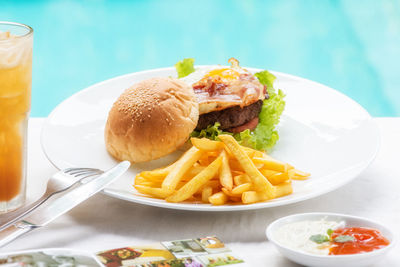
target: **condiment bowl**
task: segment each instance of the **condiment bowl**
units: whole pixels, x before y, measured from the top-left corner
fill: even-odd
[[[310,266],[316,266],[321,267],[325,266],[329,267],[338,266],[342,267],[349,266],[368,266],[382,259],[388,251],[394,247],[396,242],[394,234],[388,228],[381,224],[365,218],[342,214],[328,213],[304,213],[300,214],[295,214],[281,218],[271,223],[267,228],[266,233],[268,240],[272,242],[279,252],[290,260],[299,264]],[[280,243],[275,234],[279,228],[286,224],[302,221],[312,221],[323,220],[330,221],[344,221],[346,225],[345,227],[365,227],[379,230],[384,237],[391,243],[388,246],[369,252],[347,255],[317,255],[290,248]]]

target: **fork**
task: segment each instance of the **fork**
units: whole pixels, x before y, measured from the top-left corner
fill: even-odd
[[[97,176],[105,172],[99,169],[89,168],[68,168],[58,172],[51,177],[48,182],[46,191],[42,197],[33,203],[23,208],[7,214],[2,216],[0,214],[0,231],[6,228],[24,217],[39,206],[45,202],[54,195],[63,192],[76,185],[80,183],[84,184],[90,180],[89,178],[92,177]]]

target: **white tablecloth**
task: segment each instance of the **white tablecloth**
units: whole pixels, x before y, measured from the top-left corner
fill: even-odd
[[[98,194],[75,208],[46,227],[34,231],[0,249],[1,252],[28,249],[56,247],[77,249],[91,252],[131,245],[143,245],[161,241],[215,235],[225,241],[232,250],[244,258],[250,266],[298,266],[284,258],[265,238],[265,227],[272,221],[280,217],[296,213],[321,211],[343,213],[365,217],[382,222],[389,227],[399,236],[400,230],[400,163],[399,159],[400,147],[400,118],[376,118],[381,132],[381,148],[375,161],[355,180],[339,189],[314,199],[287,206],[254,211],[210,213],[172,210],[140,205],[112,198],[102,194]],[[28,190],[29,201],[38,198],[44,191],[47,180],[56,170],[46,158],[40,146],[40,134],[43,118],[34,118],[30,120],[29,131],[28,166]],[[398,244],[378,266],[400,266],[400,248]],[[31,186],[39,184],[44,186]]]

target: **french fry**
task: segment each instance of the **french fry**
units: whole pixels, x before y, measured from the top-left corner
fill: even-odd
[[[234,197],[239,198],[241,197],[241,194],[234,194],[230,191],[223,187],[222,186],[221,190],[223,193],[230,197]]]
[[[301,171],[297,169],[294,169],[294,172],[296,176],[308,177],[312,174],[305,172]]]
[[[276,171],[263,168],[261,168],[260,171],[264,176],[268,178],[269,177],[275,174],[280,173]]]
[[[280,197],[288,195],[292,193],[293,191],[292,185],[290,180],[275,186],[276,190],[276,197]]]
[[[180,202],[185,200],[189,198],[200,189],[202,185],[213,178],[218,172],[222,162],[222,158],[220,156],[215,160],[201,172],[193,178],[177,191],[165,199],[169,202]]]
[[[219,181],[217,180],[211,180],[207,182],[199,188],[200,189],[195,192],[200,194],[204,188],[209,187],[210,187],[215,191],[219,191],[219,190],[221,186]]]
[[[203,188],[202,193],[202,202],[207,203],[209,203],[209,198],[212,194],[213,190],[212,187],[208,187],[210,186]]]
[[[195,176],[203,170],[205,169],[205,166],[197,165],[198,166],[194,166],[188,170],[185,174],[185,176],[190,177],[191,177],[191,178]]]
[[[264,157],[269,155],[265,154],[265,152],[255,150],[254,155],[254,157]]]
[[[146,194],[152,196],[156,198],[160,198],[163,199],[167,197],[169,195],[163,189],[139,185],[136,185],[134,186],[137,191],[143,194]]]
[[[164,179],[168,174],[168,172],[163,172],[165,171],[160,172],[156,172],[154,173],[151,171],[145,171],[139,174],[146,179],[157,180],[158,180],[162,182]]]
[[[150,182],[156,184],[160,185],[156,187],[161,187],[161,185],[163,181],[164,178],[155,177],[147,176],[143,176],[143,177],[138,179],[138,183],[142,182],[140,181],[146,182]]]
[[[223,150],[220,155],[221,155],[222,161],[221,167],[219,171],[219,178],[221,185],[230,191],[232,190],[233,186],[233,180],[232,175],[229,164],[228,160],[228,156],[225,150]]]
[[[292,168],[294,169],[288,170],[289,174],[291,174],[291,179],[296,180],[307,180],[311,174],[309,173],[303,172],[299,170]]]
[[[241,146],[241,147],[245,153],[246,153],[248,157],[253,158],[254,156],[254,151],[250,149],[246,148],[248,147]]]
[[[288,164],[284,163],[281,162],[273,159],[269,159],[264,157],[254,157],[253,160],[254,163],[260,163],[264,164],[264,168],[280,172],[287,172],[289,167]]]
[[[229,158],[229,165],[231,170],[233,171],[240,172],[244,173],[245,172],[240,164],[240,162],[235,158]]]
[[[135,178],[134,184],[137,185],[149,186],[154,187],[160,187],[161,185],[162,179],[161,181],[157,180],[154,180],[148,179],[139,175],[138,174]]]
[[[248,156],[252,158],[255,157],[261,157],[266,156],[264,155],[266,154],[261,151],[256,150],[243,146],[240,147],[245,151]]]
[[[242,204],[242,198],[240,197],[228,197],[229,200],[233,202],[235,203],[233,204],[238,203]]]
[[[217,158],[219,155],[220,154],[219,151],[209,151],[206,153],[210,156],[208,157],[213,157]]]
[[[168,174],[174,167],[176,163],[176,162],[171,164],[166,167],[162,168],[160,168],[150,171],[144,171],[140,173],[141,175],[142,176],[148,178],[158,178],[162,179],[166,177]]]
[[[200,150],[207,151],[217,151],[223,149],[224,147],[223,143],[219,141],[215,141],[205,138],[193,138],[193,137],[190,139],[193,146],[194,146]]]
[[[178,190],[186,184],[189,180],[185,179],[182,179],[178,184],[176,187],[175,191]],[[161,187],[160,185],[159,187]]]
[[[203,167],[209,165],[210,161],[209,162],[209,157],[205,152],[199,159],[198,161],[201,167],[202,165]]]
[[[260,169],[264,167],[264,164],[260,163],[256,163],[254,164],[257,169]]]
[[[225,204],[228,200],[228,196],[226,195],[222,192],[218,192],[209,197],[209,202],[214,205],[221,205]]]
[[[294,167],[293,169],[289,169],[287,173],[288,173],[288,175],[289,179],[293,179],[295,175],[295,172]]]
[[[186,172],[203,154],[203,152],[195,147],[193,147],[187,151],[176,163],[165,178],[162,184],[161,188],[167,192],[172,193],[175,189],[177,185],[181,180],[183,176]]]
[[[155,183],[150,181],[147,181],[143,182],[140,184],[137,185],[151,187],[156,188],[160,188],[161,184],[162,183]]]
[[[156,198],[164,199],[170,202],[180,202],[184,201],[209,203],[213,205],[222,205],[229,202],[233,204],[249,204],[269,200],[273,198],[285,196],[293,192],[292,180],[306,180],[311,174],[295,169],[292,165],[276,160],[263,152],[241,146],[231,135],[219,135],[220,141],[214,141],[203,138],[192,138],[193,147],[174,163],[164,168],[160,168],[152,171],[145,171],[135,176],[134,186],[138,192]]]
[[[271,183],[265,178],[255,166],[253,162],[241,148],[241,147],[232,136],[226,135],[219,135],[219,137],[224,143],[228,147],[239,162],[242,167],[248,175],[252,181],[257,192],[266,192],[269,197],[273,198],[275,194],[275,189]]]
[[[290,179],[288,174],[287,172],[285,173],[276,173],[268,177],[267,178],[272,185],[277,185],[282,183]]]
[[[245,173],[243,171],[233,170],[231,168],[231,172],[233,176],[241,175]]]
[[[250,183],[251,181],[250,177],[246,174],[242,174],[234,176],[234,183],[236,186],[246,183]]]
[[[263,201],[270,199],[266,193],[262,192],[251,191],[247,191],[242,193],[242,199],[241,199],[244,204],[250,204]]]
[[[239,185],[232,189],[232,193],[236,195],[240,195],[244,192],[249,191],[251,190],[253,186],[252,187],[252,183],[244,183],[240,185]]]
[[[238,203],[242,204],[241,197],[242,196],[235,197],[237,196],[228,196],[228,200],[232,201],[230,202]]]
[[[309,177],[298,176],[296,175],[291,178],[294,180],[307,180]]]
[[[146,179],[139,174],[135,176],[134,183],[135,185],[139,185],[144,182],[147,182],[147,179]]]
[[[256,191],[248,191],[243,193],[241,199],[244,204],[250,204],[255,203],[260,201],[260,198]]]

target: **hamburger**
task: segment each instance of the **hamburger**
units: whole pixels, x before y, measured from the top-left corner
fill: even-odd
[[[230,58],[231,67],[206,67],[194,69],[194,59],[186,59],[176,64],[179,79],[173,78],[152,78],[135,84],[124,92],[116,101],[111,108],[105,127],[105,142],[108,152],[115,158],[119,160],[127,160],[135,163],[148,161],[160,158],[176,150],[184,144],[190,136],[216,140],[221,133],[230,133],[240,144],[260,150],[271,149],[278,139],[278,135],[275,128],[284,107],[283,94],[280,90],[276,93],[272,85],[275,77],[266,71],[253,74],[239,66],[239,61]]]
[[[193,59],[185,59],[175,65],[180,79],[188,84],[193,88],[199,107],[199,120],[194,132],[190,135],[197,137],[204,137],[216,140],[220,133],[230,133],[242,144],[260,150],[269,150],[274,146],[279,137],[276,128],[285,105],[283,92],[280,89],[277,93],[272,85],[276,77],[267,71],[262,71],[254,74],[239,66],[239,62],[236,59],[232,58],[227,61],[232,65],[229,67],[220,66],[214,67],[203,67],[195,69]]]

